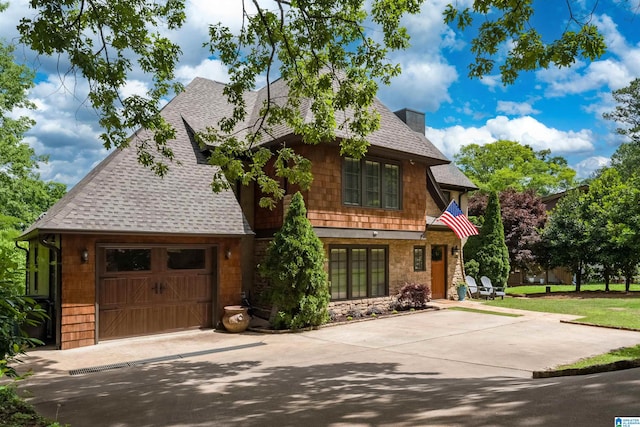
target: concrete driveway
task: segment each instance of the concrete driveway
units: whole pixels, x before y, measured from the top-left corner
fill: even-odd
[[[640,385],[640,369],[586,376],[538,380],[531,379],[532,372],[640,342],[640,333],[560,323],[561,316],[527,312],[519,318],[448,310],[438,310],[355,323],[296,334],[227,333],[199,331],[107,342],[92,347],[63,351],[41,350],[31,352],[24,362],[36,373],[19,387],[43,415],[74,426],[281,426],[318,425],[343,426],[488,425],[567,426],[612,425],[614,416],[640,416],[640,404],[636,396]]]

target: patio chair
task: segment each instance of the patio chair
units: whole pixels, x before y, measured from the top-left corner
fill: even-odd
[[[504,287],[497,287],[493,286],[491,280],[486,276],[482,276],[480,279],[483,287],[489,290],[489,292],[493,295],[491,296],[495,299],[496,296],[500,296],[503,300],[505,295],[505,291]]]
[[[478,297],[480,296],[479,291],[479,289],[475,279],[471,276],[467,275],[466,277],[465,275],[465,282],[467,285],[468,291],[471,297],[477,296]]]

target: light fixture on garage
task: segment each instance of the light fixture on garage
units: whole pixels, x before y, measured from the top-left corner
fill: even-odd
[[[229,248],[227,248],[225,252],[225,259],[229,260],[230,258],[231,260],[231,249]]]
[[[89,259],[89,253],[87,249],[86,248],[82,250],[81,255],[81,262],[83,263],[87,263]]]
[[[456,256],[459,252],[461,250],[457,247],[459,246],[454,246],[451,248],[451,252],[452,256]]]

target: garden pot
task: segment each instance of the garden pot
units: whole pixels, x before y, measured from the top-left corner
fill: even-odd
[[[222,322],[228,332],[236,333],[244,331],[249,327],[250,317],[248,314],[248,307],[244,307],[239,305],[235,305],[233,306],[225,306],[224,309],[225,313],[222,319]]]
[[[464,301],[466,296],[467,288],[465,285],[462,285],[457,287],[458,299],[460,301]]]

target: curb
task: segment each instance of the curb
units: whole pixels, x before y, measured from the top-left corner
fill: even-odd
[[[610,329],[621,330],[627,331],[640,332],[640,330],[636,328],[631,328],[616,326],[610,326],[590,323],[588,322],[582,322],[578,320],[560,320],[561,323],[563,323],[579,325],[604,328]]]
[[[615,362],[609,364],[597,365],[585,368],[577,368],[556,370],[544,371],[533,371],[533,379],[560,377],[565,376],[587,375],[636,368],[640,368],[640,359],[636,359],[634,360],[623,360]]]

